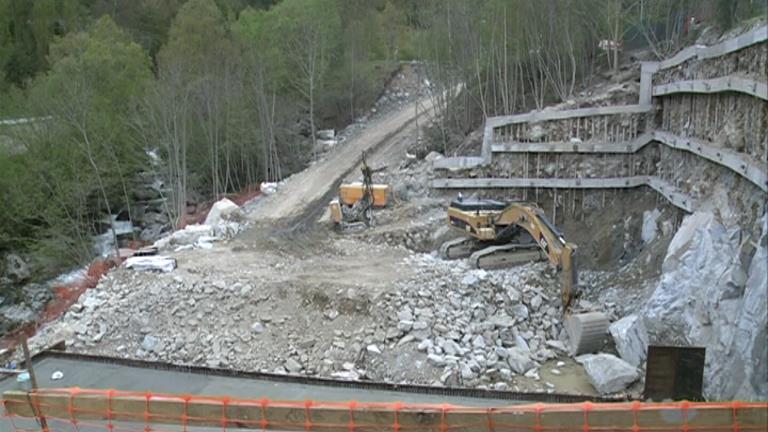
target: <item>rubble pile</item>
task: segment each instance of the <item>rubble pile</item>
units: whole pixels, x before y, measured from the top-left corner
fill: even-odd
[[[247,227],[247,221],[244,210],[228,199],[224,198],[214,204],[208,214],[204,223],[189,225],[182,229],[173,232],[155,242],[154,246],[162,250],[172,249],[177,251],[195,248],[208,249],[213,247],[212,243],[221,240],[227,240],[233,238]]]
[[[390,324],[386,335],[397,340],[396,347],[411,347],[423,353],[425,361],[440,372],[438,384],[506,388],[507,382],[515,375],[537,376],[537,367],[543,362],[564,355],[565,346],[562,328],[558,282],[545,263],[540,263],[492,272],[470,269],[464,261],[444,261],[426,253],[412,256],[410,264],[418,269],[416,278],[386,294],[382,308]]]

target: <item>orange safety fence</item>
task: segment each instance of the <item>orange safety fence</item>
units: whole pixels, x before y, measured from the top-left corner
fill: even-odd
[[[624,402],[620,403],[532,404],[497,407],[475,407],[429,404],[302,401],[279,401],[264,399],[250,399],[67,388],[63,389],[43,389],[31,392],[9,391],[3,395],[4,413],[0,426],[6,423],[10,431],[92,431],[125,432],[223,430],[338,431],[408,431],[450,432],[457,431],[529,431],[538,432],[561,431],[652,431],[656,432],[673,431],[768,431],[768,402],[693,403],[689,402],[658,403]]]

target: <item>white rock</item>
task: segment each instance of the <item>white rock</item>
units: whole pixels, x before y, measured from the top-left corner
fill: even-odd
[[[215,235],[212,227],[208,225],[201,225],[195,224],[193,225],[188,225],[183,229],[173,232],[168,239],[167,243],[170,245],[195,245],[201,237],[212,237]],[[158,245],[156,241],[155,247],[162,248],[162,245]]]
[[[238,205],[226,198],[223,198],[215,203],[210,210],[205,220],[204,224],[213,227],[214,231],[221,226],[223,222],[233,222],[242,223],[245,219],[245,214],[241,208]]]
[[[657,208],[652,211],[645,211],[643,214],[643,221],[641,233],[641,237],[644,243],[649,243],[654,240],[657,234],[657,221],[661,213]]]
[[[429,339],[423,339],[417,346],[417,350],[424,352],[433,347],[433,342]]]
[[[142,341],[141,346],[144,351],[151,352],[157,347],[159,340],[155,337],[148,334],[146,335],[145,335]]]
[[[274,182],[263,182],[261,183],[260,184],[260,192],[265,195],[270,195],[276,192],[278,187],[278,183]]]
[[[601,395],[619,392],[625,390],[629,385],[637,380],[640,376],[638,369],[617,357],[610,354],[601,353],[599,354],[588,354],[576,357],[577,362],[582,364],[587,374],[592,385]]]
[[[535,366],[534,362],[530,359],[530,352],[519,347],[515,347],[508,349],[508,353],[507,362],[513,371],[519,374],[523,374]]]
[[[462,355],[464,350],[453,340],[449,339],[444,341],[440,344],[440,348],[448,355]]]
[[[635,314],[631,314],[611,324],[609,330],[612,336],[619,354],[622,359],[635,367],[639,367],[645,359],[647,354],[648,336],[644,324],[639,316]]]
[[[436,366],[440,367],[445,365],[446,363],[445,357],[440,355],[434,354],[429,354],[427,357],[428,362],[435,366]]]
[[[461,280],[461,284],[468,287],[475,285],[479,280],[479,278],[473,273],[475,272],[467,272]]]
[[[302,369],[302,365],[296,360],[292,358],[288,358],[285,362],[284,366],[286,370],[290,373],[297,373],[301,371]]]
[[[563,342],[562,342],[558,340],[546,340],[546,345],[562,352],[568,352],[568,350]]]
[[[538,311],[539,308],[542,303],[542,299],[540,295],[537,294],[537,295],[532,298],[530,302],[531,307],[533,311]]]
[[[378,346],[377,346],[373,344],[367,346],[367,352],[374,354],[380,355],[382,353]]]
[[[136,256],[130,257],[125,260],[124,265],[127,268],[142,271],[149,271],[170,272],[174,270],[177,264],[175,259],[161,255],[155,255],[153,256]]]
[[[466,364],[462,364],[460,370],[461,377],[466,380],[472,379],[476,377],[476,375],[473,371],[470,366]]]
[[[406,306],[400,312],[399,311],[397,316],[399,321],[413,321],[413,316],[412,312],[410,308]]]
[[[472,342],[472,346],[475,348],[484,348],[485,346],[485,341],[482,335],[478,335],[473,338]]]
[[[413,321],[404,320],[400,320],[398,324],[398,329],[402,331],[410,331],[413,327]]]
[[[259,322],[254,322],[251,327],[251,331],[254,333],[259,334],[263,332],[264,330],[264,326]]]
[[[520,303],[512,307],[512,312],[515,317],[519,320],[524,320],[528,319],[529,315],[529,311],[527,307],[525,305]]]

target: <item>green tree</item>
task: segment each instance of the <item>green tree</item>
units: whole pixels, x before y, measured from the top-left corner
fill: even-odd
[[[107,15],[95,23],[88,32],[71,33],[52,45],[49,58],[51,70],[35,82],[31,90],[32,100],[40,116],[50,116],[52,120],[46,123],[28,146],[31,155],[54,142],[66,152],[55,163],[85,171],[76,176],[73,187],[55,194],[63,199],[76,193],[81,198],[70,202],[95,202],[96,206],[112,214],[116,202],[122,202],[130,210],[129,181],[143,157],[142,150],[131,137],[125,119],[133,106],[143,93],[151,78],[149,58],[140,46],[129,39]],[[67,181],[67,177],[60,179],[52,178],[39,184],[58,188],[57,182]],[[50,176],[42,170],[51,168],[45,162],[37,172],[41,180]],[[78,209],[66,209],[77,216],[73,220],[87,219]]]
[[[336,5],[332,0],[284,0],[267,12],[263,30],[269,62],[276,67],[278,80],[292,89],[306,102],[313,146],[313,152],[316,152],[316,101],[323,84],[323,80],[338,49],[340,40],[341,24]]]
[[[69,32],[83,28],[87,22],[88,11],[80,0],[0,0],[0,55],[0,63],[5,73],[6,80],[16,85],[23,85],[25,81],[31,79],[38,72],[46,70],[48,66],[47,57],[50,43],[57,37],[61,37]]]

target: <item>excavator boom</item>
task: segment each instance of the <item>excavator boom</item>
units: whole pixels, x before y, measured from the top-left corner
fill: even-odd
[[[576,245],[566,241],[562,232],[549,221],[542,210],[533,203],[519,202],[506,203],[490,200],[467,200],[459,199],[451,203],[448,210],[448,219],[450,226],[461,231],[465,238],[446,243],[441,248],[440,253],[445,258],[457,258],[468,255],[473,266],[480,268],[496,268],[520,263],[546,259],[562,274],[562,298],[564,310],[569,306],[578,286],[578,280],[575,259]]]

